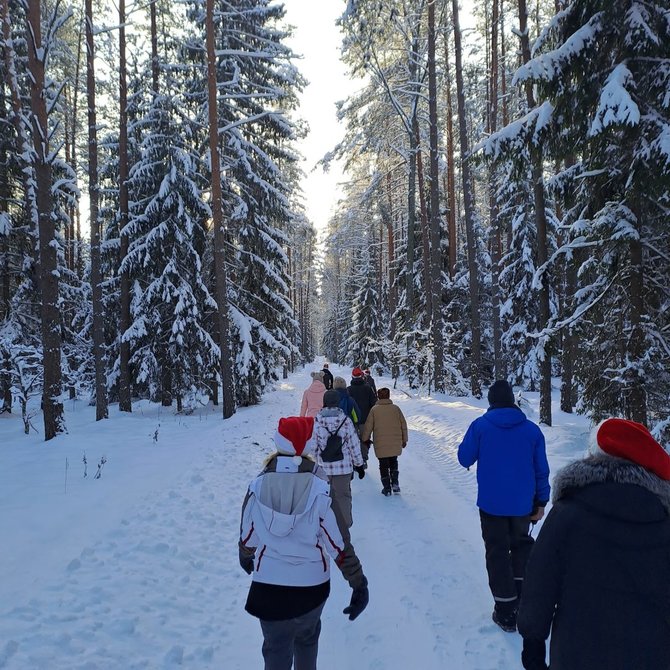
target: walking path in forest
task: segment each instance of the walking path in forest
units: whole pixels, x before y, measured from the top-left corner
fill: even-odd
[[[117,670],[178,668],[262,668],[259,623],[243,611],[249,580],[236,561],[239,509],[248,483],[272,448],[271,438],[279,417],[298,413],[301,395],[316,364],[288,377],[256,407],[242,409],[224,423],[215,407],[184,418],[148,403],[137,403],[132,416],[120,416],[113,407],[111,420],[95,425],[91,408],[83,406],[68,414],[70,434],[46,445],[37,436],[23,437],[16,416],[0,419],[0,575],[0,667],[12,670]],[[354,516],[352,538],[370,583],[370,607],[352,624],[340,611],[349,603],[350,589],[334,568],[331,595],[324,610],[319,669],[404,670],[408,668],[469,670],[518,669],[521,639],[498,629],[490,620],[492,604],[487,585],[477,511],[475,473],[463,470],[456,461],[456,448],[466,427],[485,408],[485,402],[466,398],[419,398],[391,392],[407,418],[410,432],[409,445],[400,459],[401,496],[383,497],[374,455],[364,480],[353,480]],[[588,427],[584,419],[558,414],[558,426],[546,431],[552,469],[582,452]],[[92,479],[102,454],[107,460],[99,480]],[[332,372],[348,378],[350,370],[331,365]],[[82,453],[87,452],[88,476],[83,478]],[[67,492],[65,488],[65,458],[68,462]],[[538,398],[529,393],[531,411]]]

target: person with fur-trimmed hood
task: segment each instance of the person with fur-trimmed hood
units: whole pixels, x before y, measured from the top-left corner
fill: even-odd
[[[670,457],[642,424],[612,417],[597,428],[588,456],[567,466],[557,473],[553,483],[553,505],[539,534],[527,566],[525,584],[518,616],[518,629],[524,639],[522,660],[525,670],[650,670],[670,670]],[[550,664],[545,661],[546,640],[551,633]]]
[[[239,546],[239,559],[242,569],[253,576],[245,607],[246,611],[259,618],[264,639],[262,650],[266,670],[289,670],[293,665],[302,670],[316,670],[319,634],[321,629],[321,613],[330,591],[330,555],[353,590],[350,605],[343,610],[353,621],[366,608],[369,598],[367,580],[358,561],[354,564],[347,560],[343,541],[331,505],[327,476],[312,458],[314,418],[308,417],[287,417],[280,419],[274,439],[277,451],[269,457],[261,474],[251,482],[242,507]]]
[[[477,462],[478,506],[490,590],[494,600],[493,621],[507,632],[515,632],[519,596],[523,588],[525,567],[534,542],[529,532],[530,524],[541,519],[550,494],[549,471],[544,437],[539,427],[527,418],[516,404],[512,386],[505,380],[497,380],[490,386],[488,393],[489,408],[485,414],[472,422],[458,448],[458,460],[462,466],[468,468]]]

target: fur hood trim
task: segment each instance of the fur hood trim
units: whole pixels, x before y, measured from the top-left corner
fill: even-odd
[[[591,484],[611,482],[625,484],[632,484],[641,486],[656,496],[670,516],[670,482],[665,481],[642,467],[627,460],[604,455],[602,456],[590,456],[583,460],[577,461],[561,469],[556,475],[552,484],[553,494],[552,499],[554,503],[561,499],[569,489],[583,488]]]

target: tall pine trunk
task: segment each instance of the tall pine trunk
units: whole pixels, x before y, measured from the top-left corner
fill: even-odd
[[[212,196],[211,200],[214,231],[214,263],[216,278],[216,293],[219,321],[219,341],[221,360],[220,364],[222,388],[223,419],[231,417],[235,413],[230,337],[228,297],[225,245],[225,232],[224,228],[218,129],[217,80],[214,29],[214,0],[206,0],[206,36],[208,91],[209,142],[212,180]]]
[[[638,367],[644,356],[645,335],[642,324],[644,309],[644,272],[642,242],[642,223],[639,206],[635,202],[631,208],[636,216],[637,222],[638,238],[630,241],[630,274],[629,283],[630,319],[630,332],[628,337],[626,357],[628,362],[626,397],[626,416],[632,420],[647,425],[647,405],[646,392],[643,373]]]
[[[448,243],[449,247],[448,252],[449,276],[453,279],[455,275],[457,252],[456,212],[457,208],[455,184],[455,149],[453,115],[453,107],[451,89],[452,84],[448,38],[448,31],[444,30],[445,42],[444,46],[445,54],[445,73],[447,132],[447,209]]]
[[[434,380],[433,386],[437,392],[444,392],[444,362],[442,316],[442,286],[440,217],[439,198],[438,122],[437,105],[436,48],[435,0],[430,0],[428,7],[428,67],[429,89],[429,133],[430,155],[430,260],[430,270],[431,282],[426,291],[432,293],[432,311],[431,330],[434,362],[433,366]]]
[[[125,36],[125,0],[119,0],[119,187],[119,220],[120,254],[119,262],[123,263],[128,251],[129,244],[128,235],[123,233],[129,218],[128,176],[129,167],[128,150],[127,105],[126,41]],[[119,397],[119,411],[132,412],[130,369],[130,343],[123,339],[130,326],[130,278],[127,270],[121,270],[120,275],[120,316],[119,320],[120,342]]]
[[[545,265],[548,259],[547,224],[544,184],[541,150],[532,151],[532,174],[537,243],[536,257],[538,267]],[[540,422],[548,426],[552,424],[551,389],[551,371],[552,367],[551,344],[548,340],[543,347],[543,356],[540,362],[540,411],[539,416]],[[528,29],[526,0],[519,0],[519,34],[523,64],[529,63],[531,56]],[[549,325],[550,315],[550,300],[549,283],[546,269],[542,275],[539,299],[539,325],[540,331]],[[532,83],[529,79],[525,86],[528,109],[533,109],[535,105]]]
[[[500,317],[500,287],[499,283],[501,254],[501,234],[498,219],[497,184],[493,167],[489,174],[490,227],[491,233],[492,277],[492,314],[493,330],[495,379],[505,379],[507,373],[502,354],[502,335]],[[499,0],[493,0],[491,24],[491,59],[489,89],[488,130],[490,135],[497,131],[498,109],[498,86],[499,74],[498,31],[500,19],[499,12]]]
[[[426,200],[422,153],[420,149],[417,152],[417,173],[422,240],[423,266],[423,271],[424,293],[426,304],[425,315],[426,319],[426,323],[429,327],[432,319],[433,309],[431,285],[430,246],[430,235]],[[415,133],[417,140],[417,145],[420,145],[419,134],[418,119],[414,121],[416,126]]]
[[[462,45],[460,25],[458,0],[452,0],[452,6],[454,29],[454,41],[460,147],[461,153],[461,164],[468,262],[471,327],[471,390],[474,397],[481,397],[481,324],[479,286],[479,278],[476,255],[477,245],[475,234],[475,221],[474,198],[469,159],[470,152],[467,132],[462,54]]]
[[[86,68],[88,139],[88,176],[90,243],[90,277],[92,293],[92,331],[95,378],[96,421],[108,418],[108,407],[105,368],[104,341],[104,315],[101,265],[99,203],[97,125],[95,78],[95,53],[92,8],[92,0],[85,0],[85,28],[87,53]]]
[[[45,71],[44,62],[46,51],[41,34],[41,0],[30,0],[27,10],[28,66],[30,74],[31,116],[31,129],[33,141],[39,242],[39,281],[41,297],[41,329],[43,353],[43,386],[42,403],[44,422],[45,440],[49,440],[64,430],[63,404],[60,397],[62,389],[61,370],[61,325],[58,301],[59,287],[57,257],[57,244],[53,213],[51,164],[49,163],[48,124],[45,89]]]

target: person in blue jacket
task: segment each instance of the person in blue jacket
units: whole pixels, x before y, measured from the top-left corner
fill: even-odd
[[[355,427],[358,428],[359,423],[360,423],[361,411],[357,403],[348,391],[346,382],[343,377],[336,376],[333,381],[333,389],[339,393],[340,397],[339,406],[347,416],[351,417]]]
[[[497,380],[488,391],[489,410],[483,415],[471,423],[458,449],[458,459],[461,465],[468,468],[476,462],[478,490],[477,505],[480,512],[481,527],[485,548],[489,585],[494,601],[493,621],[508,633],[516,631],[516,618],[526,565],[534,540],[529,534],[530,524],[540,520],[550,496],[549,471],[544,437],[539,427],[527,418],[516,405],[512,387],[506,380]]]

